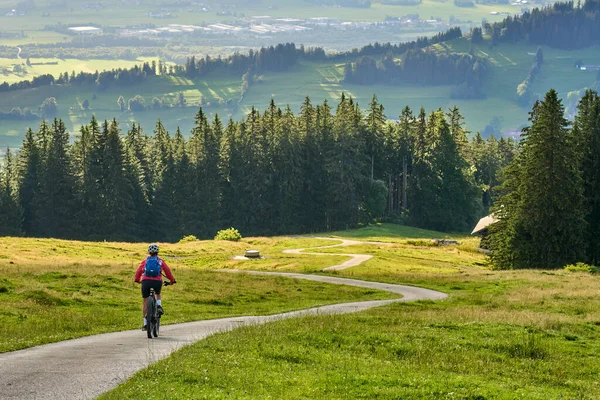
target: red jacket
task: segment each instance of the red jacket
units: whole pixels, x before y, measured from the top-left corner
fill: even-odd
[[[137,269],[135,276],[135,282],[138,283],[144,280],[154,280],[159,281],[163,279],[162,275],[155,277],[151,277],[143,275],[146,263],[146,258],[141,263]],[[170,269],[166,263],[160,257],[159,260],[162,264],[161,265],[161,271],[163,271],[166,276],[171,282],[175,282],[175,279]]]

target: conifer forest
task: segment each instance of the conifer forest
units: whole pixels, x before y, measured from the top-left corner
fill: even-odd
[[[18,154],[7,151],[0,174],[0,234],[97,240],[146,240],[177,241],[190,233],[200,238],[212,238],[218,230],[233,226],[247,236],[320,232],[350,228],[379,219],[448,232],[469,232],[481,217],[492,211],[500,221],[492,227],[490,243],[493,264],[499,268],[561,266],[578,260],[598,264],[600,249],[595,239],[600,231],[600,99],[595,91],[588,91],[580,103],[579,112],[572,126],[564,117],[564,107],[553,90],[530,111],[530,123],[519,143],[503,138],[484,139],[477,132],[470,141],[459,110],[414,111],[407,107],[392,121],[375,96],[365,110],[345,95],[335,107],[325,103],[313,105],[308,97],[298,115],[272,101],[264,112],[254,108],[243,121],[209,120],[201,108],[195,116],[195,126],[187,140],[180,130],[170,134],[158,120],[152,135],[135,126],[123,133],[115,120],[100,122],[93,117],[72,142],[62,120],[41,123],[37,131],[29,130]]]

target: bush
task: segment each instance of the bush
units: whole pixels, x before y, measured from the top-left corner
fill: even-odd
[[[564,267],[565,272],[566,271],[573,272],[587,272],[593,274],[595,274],[600,273],[600,269],[597,267],[593,266],[580,262],[579,263],[573,264],[568,265]]]
[[[233,228],[226,229],[224,230],[220,230],[215,237],[214,240],[221,240],[234,241],[236,242],[242,239],[242,236],[238,230],[232,227]]]
[[[179,242],[180,243],[184,243],[197,241],[199,240],[196,236],[192,235],[186,235],[188,236],[184,236]]]

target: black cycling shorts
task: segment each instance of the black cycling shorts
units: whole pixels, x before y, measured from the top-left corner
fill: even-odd
[[[156,294],[160,294],[163,282],[160,280],[143,280],[141,283],[141,289],[142,297],[147,299],[150,295],[150,289],[153,288]]]

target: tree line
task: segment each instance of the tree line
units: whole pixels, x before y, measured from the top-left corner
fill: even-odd
[[[343,96],[334,109],[327,102],[314,106],[307,97],[298,115],[287,108],[281,109],[272,101],[264,113],[253,108],[244,120],[224,123],[216,116],[211,122],[201,108],[196,115],[195,125],[187,141],[179,130],[171,135],[158,120],[153,135],[147,135],[137,124],[123,134],[115,120],[100,122],[94,118],[82,128],[72,144],[63,121],[42,122],[37,132],[29,129],[18,155],[7,152],[4,165],[0,170],[0,234],[103,240],[160,240],[175,241],[188,234],[210,239],[219,229],[234,226],[246,235],[262,235],[315,232],[342,229],[383,217],[427,228],[449,231],[468,231],[490,204],[489,192],[496,184],[496,172],[514,156],[515,144],[508,140],[483,139],[479,134],[469,143],[460,110],[426,112],[423,108],[415,115],[407,106],[397,121],[388,121],[376,96],[364,112],[352,98]]]
[[[87,85],[96,84],[99,90],[104,90],[114,84],[125,86],[143,82],[147,76],[153,76],[157,74],[157,68],[162,66],[161,61],[158,65],[154,60],[150,63],[146,62],[140,65],[136,65],[128,69],[124,68],[113,69],[109,71],[96,72],[90,73],[81,71],[76,74],[73,70],[71,73],[65,72],[61,74],[56,78],[50,74],[46,74],[35,77],[30,81],[26,80],[10,84],[6,82],[0,84],[0,92],[6,92],[34,88],[56,84]]]
[[[557,2],[541,9],[537,7],[518,16],[509,16],[502,21],[491,24],[484,24],[484,30],[491,36],[492,44],[504,42],[513,43],[522,40],[527,40],[532,43],[563,49],[578,49],[600,44],[600,25],[597,21],[600,17],[600,0],[586,0],[582,3],[578,2],[576,6],[573,1],[563,2]]]
[[[588,90],[579,103],[578,113],[572,126],[564,115],[564,108],[555,90],[550,90],[544,99],[535,103],[530,114],[530,125],[525,130],[516,156],[503,172],[502,183],[498,189],[498,198],[493,207],[493,212],[499,221],[491,227],[490,241],[494,266],[501,268],[558,268],[579,262],[600,266],[600,167],[600,98],[596,91]]]
[[[201,77],[215,70],[225,71],[229,73],[242,74],[248,73],[252,74],[263,71],[283,71],[296,64],[300,60],[335,60],[365,56],[383,55],[389,53],[402,54],[410,49],[418,49],[462,36],[461,28],[451,28],[447,32],[439,33],[431,38],[423,37],[419,38],[415,41],[393,45],[389,43],[385,44],[377,43],[347,52],[342,52],[328,55],[323,48],[317,47],[312,48],[298,47],[293,43],[280,44],[276,46],[264,47],[258,50],[249,50],[248,55],[237,52],[226,58],[205,56],[200,58],[188,57],[183,65],[168,65],[160,61],[146,62],[128,69],[122,68],[99,72],[90,73],[82,72],[65,72],[55,79],[51,74],[47,74],[11,84],[5,82],[0,85],[0,93],[56,84],[87,85],[97,84],[101,91],[114,84],[123,85],[130,85],[144,81],[149,76],[162,75],[185,76],[191,78]]]
[[[473,98],[476,93],[481,95],[481,87],[487,73],[485,60],[467,53],[462,54],[456,53],[439,55],[433,52],[425,51],[421,49],[410,49],[404,55],[400,63],[396,63],[394,55],[391,51],[385,54],[378,63],[370,56],[361,56],[355,64],[347,62],[344,69],[344,80],[351,83],[364,84],[384,84],[417,83],[424,85],[446,85],[450,84],[465,85],[472,89]]]
[[[535,55],[534,61],[526,79],[521,83],[517,87],[517,100],[520,105],[530,107],[532,104],[533,93],[531,91],[531,87],[534,81],[537,76],[541,71],[542,66],[543,62],[543,51],[539,46]]]

